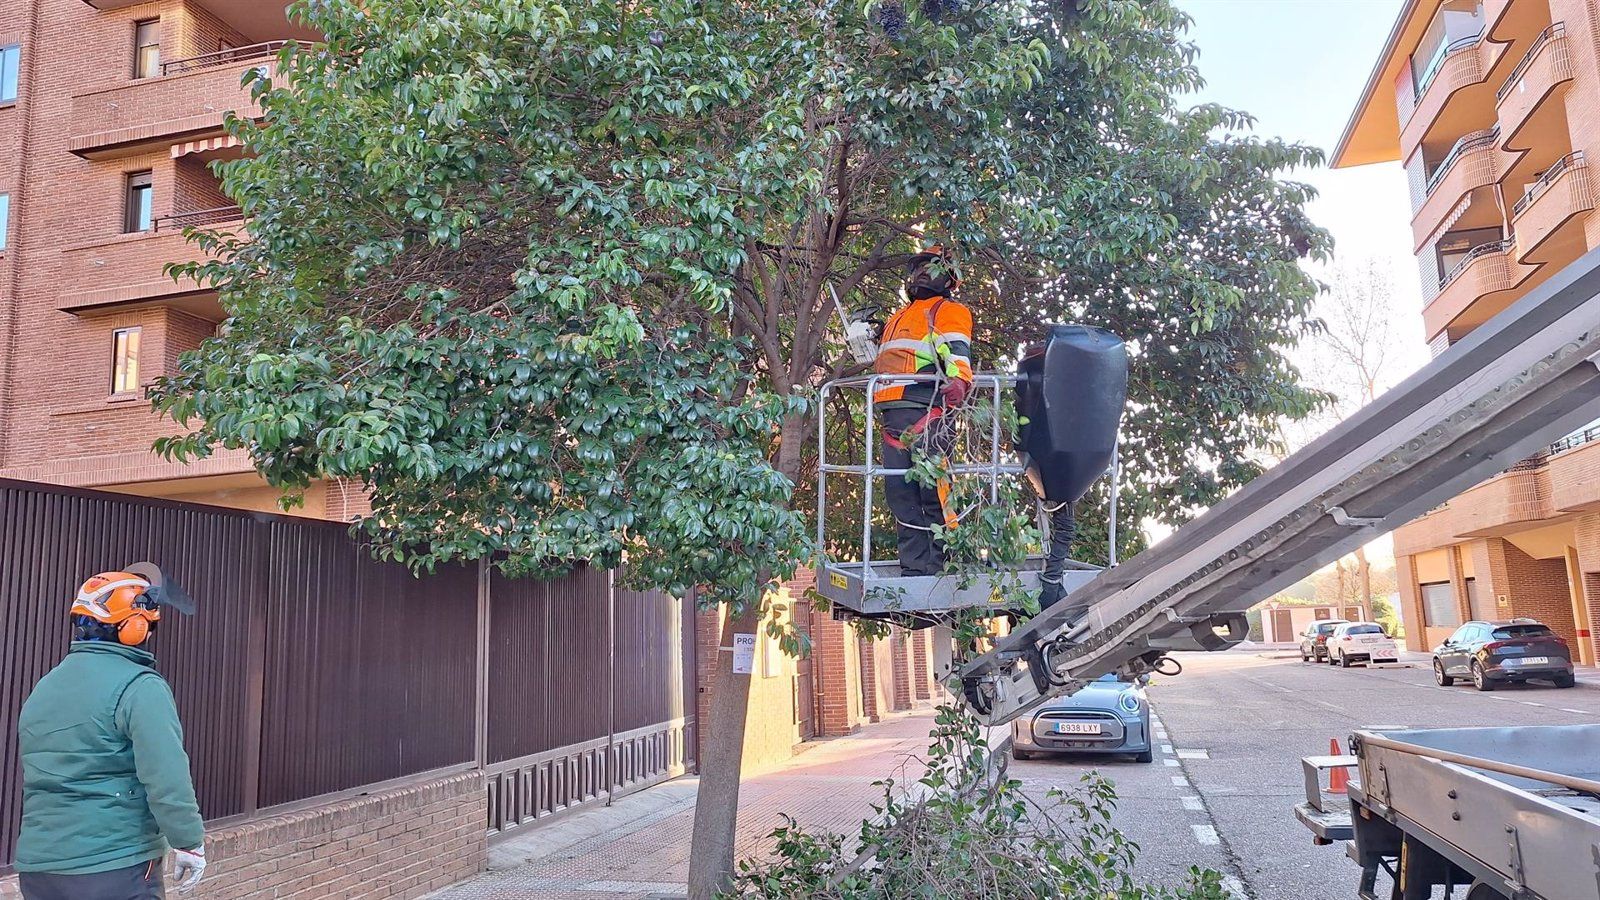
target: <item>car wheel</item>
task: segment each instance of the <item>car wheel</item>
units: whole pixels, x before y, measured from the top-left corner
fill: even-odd
[[[1300,657],[1303,663],[1312,661],[1304,649],[1302,648],[1300,651]]]
[[[1554,683],[1557,688],[1572,688],[1576,686],[1576,680],[1574,674],[1557,675],[1554,679]]]
[[[1152,750],[1147,750],[1140,753],[1135,756],[1135,761],[1139,763],[1152,763],[1154,759],[1154,755]]]
[[[1455,679],[1446,673],[1441,660],[1435,659],[1433,663],[1434,676],[1437,684],[1444,687],[1448,687],[1454,684]]]
[[[1016,760],[1023,761],[1033,759],[1033,754],[1027,751],[1022,750],[1013,745],[1011,752],[1012,757]]]
[[[1481,666],[1477,661],[1472,661],[1470,668],[1471,675],[1474,686],[1479,692],[1486,692],[1493,691],[1495,687]]]
[[[1339,656],[1339,664],[1341,668],[1347,669],[1351,667],[1351,663],[1348,654],[1342,653]]]

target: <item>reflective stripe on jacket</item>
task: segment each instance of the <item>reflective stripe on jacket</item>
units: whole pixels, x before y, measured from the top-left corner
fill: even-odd
[[[878,374],[940,374],[949,379],[972,381],[971,347],[973,320],[970,310],[960,302],[941,297],[932,297],[914,301],[897,312],[885,326],[874,369]],[[877,389],[875,403],[888,407],[929,406],[938,392],[938,385],[932,382],[892,385]]]

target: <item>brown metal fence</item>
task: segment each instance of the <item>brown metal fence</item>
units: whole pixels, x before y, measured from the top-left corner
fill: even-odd
[[[14,725],[26,694],[68,648],[66,605],[86,575],[147,558],[162,565],[198,599],[198,616],[165,618],[152,647],[176,694],[203,814],[210,820],[237,819],[287,804],[455,766],[488,767],[488,826],[496,831],[626,788],[676,775],[689,766],[694,724],[684,705],[692,690],[693,644],[682,603],[664,596],[613,592],[608,572],[585,569],[560,581],[511,581],[478,568],[455,567],[418,579],[396,564],[379,563],[337,523],[0,480],[0,776],[0,868],[10,861],[20,815],[20,776]],[[487,736],[481,757],[475,736]]]

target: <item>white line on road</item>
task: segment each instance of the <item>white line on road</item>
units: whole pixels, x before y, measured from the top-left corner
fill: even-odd
[[[1223,886],[1230,896],[1239,900],[1247,900],[1247,895],[1243,883],[1237,876],[1231,875],[1225,875],[1222,879]]]
[[[1170,776],[1171,782],[1174,786],[1185,787],[1188,783],[1186,777],[1181,775],[1173,775],[1175,776]]]
[[[1181,759],[1209,759],[1209,754],[1207,749],[1178,749],[1176,752],[1177,757]]]
[[[1518,702],[1525,705],[1544,708],[1547,705],[1532,701],[1519,700]]]
[[[1163,760],[1164,765],[1171,767],[1176,767],[1180,764],[1176,759],[1168,758]]]
[[[1191,811],[1202,811],[1203,809],[1201,798],[1197,796],[1185,796],[1180,798],[1185,809]]]
[[[1216,845],[1220,843],[1220,838],[1217,831],[1214,826],[1208,824],[1204,825],[1193,825],[1191,826],[1197,841],[1203,845]]]
[[[1564,712],[1582,714],[1589,712],[1586,710],[1567,708],[1559,708]]]
[[[1174,748],[1172,744],[1168,743],[1161,744],[1161,749],[1163,753],[1170,754],[1174,753]]]

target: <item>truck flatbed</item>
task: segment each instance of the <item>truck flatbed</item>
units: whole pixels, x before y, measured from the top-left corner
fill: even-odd
[[[1296,815],[1320,845],[1346,839],[1350,856],[1364,868],[1357,897],[1375,897],[1377,873],[1390,872],[1395,900],[1427,900],[1437,887],[1467,887],[1467,900],[1600,900],[1600,725],[1571,725],[1374,731],[1357,731],[1351,738],[1360,769],[1360,782],[1350,785],[1347,807],[1341,808],[1308,778],[1306,802],[1296,806]],[[1309,772],[1316,757],[1302,762]]]

